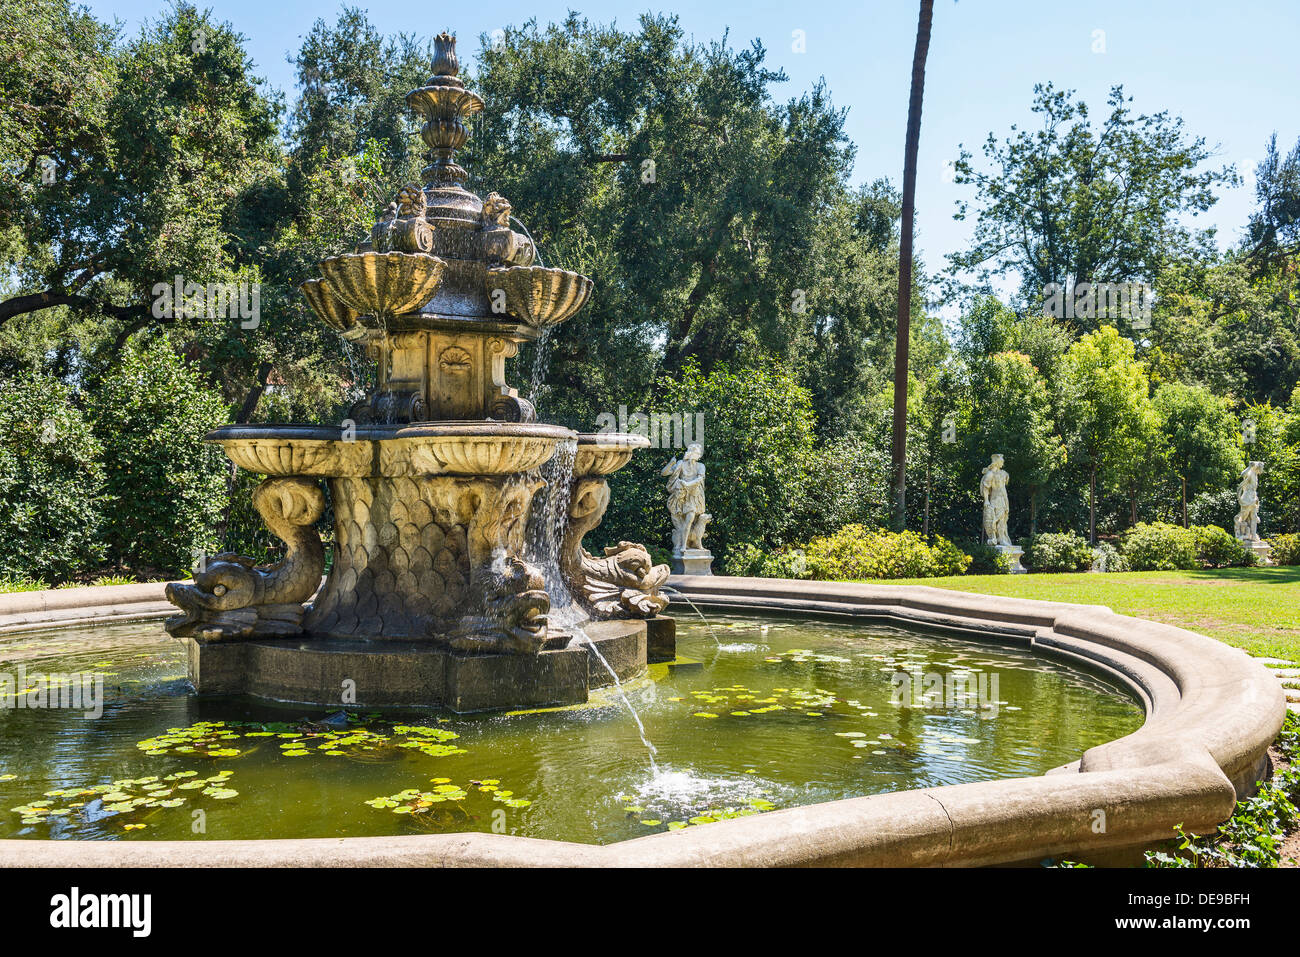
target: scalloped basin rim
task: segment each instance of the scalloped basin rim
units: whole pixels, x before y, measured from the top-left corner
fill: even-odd
[[[579,446],[611,450],[617,450],[629,448],[636,449],[649,448],[651,443],[649,437],[636,433],[582,433],[577,435],[577,442]]]
[[[382,425],[360,425],[355,427],[354,438],[360,441],[379,441],[414,438],[481,438],[504,437],[552,439],[559,441],[577,439],[577,433],[564,427],[544,424],[476,421],[446,421],[440,422]],[[209,442],[261,440],[303,441],[343,441],[344,426],[338,425],[275,424],[228,424],[212,431],[204,439]]]

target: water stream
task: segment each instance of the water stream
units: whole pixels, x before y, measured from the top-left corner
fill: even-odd
[[[642,743],[646,748],[653,778],[657,778],[660,772],[655,757],[658,751],[649,739],[640,716],[626,694],[616,671],[603,656],[595,643],[580,625],[574,625],[575,636],[570,645],[585,643],[588,648],[608,672],[613,680],[615,690],[635,722]]]
[[[525,558],[541,572],[551,603],[548,619],[550,627],[574,633],[568,646],[586,645],[613,679],[616,692],[637,726],[641,740],[646,748],[653,775],[660,773],[655,760],[657,750],[648,738],[642,720],[626,694],[617,674],[582,626],[590,619],[584,609],[574,601],[560,567],[560,555],[572,492],[577,443],[574,439],[558,443],[554,456],[540,468],[547,485],[534,501],[534,507],[526,535]]]
[[[537,404],[542,384],[549,367],[551,336],[551,327],[544,327],[535,343],[534,359],[531,371],[528,398],[533,404]]]
[[[663,591],[668,591],[673,598],[679,598],[687,603],[704,624],[720,652],[727,649],[720,640],[711,622],[695,604],[683,593],[679,589],[667,588]]]
[[[541,572],[551,603],[550,621],[562,626],[573,620],[585,620],[585,615],[574,603],[560,568],[560,555],[572,492],[577,445],[575,439],[559,442],[553,457],[540,468],[541,477],[546,481],[546,488],[535,497],[526,534],[525,559]]]

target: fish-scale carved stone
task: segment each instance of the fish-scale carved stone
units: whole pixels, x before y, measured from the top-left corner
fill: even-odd
[[[321,636],[450,642],[458,649],[481,653],[538,651],[545,639],[545,614],[550,600],[531,586],[531,570],[520,571],[510,562],[522,552],[524,528],[531,502],[541,483],[535,477],[520,475],[476,478],[433,475],[335,479],[329,484],[335,504],[337,530],[336,565],[304,623],[309,632]]]

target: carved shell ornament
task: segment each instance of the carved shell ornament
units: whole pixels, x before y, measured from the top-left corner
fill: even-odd
[[[430,255],[395,251],[346,254],[323,260],[318,266],[335,295],[361,315],[393,316],[417,310],[429,301],[436,291],[446,264],[444,260]]]
[[[503,293],[506,311],[536,328],[543,328],[557,324],[571,317],[585,304],[590,295],[593,284],[589,278],[577,273],[556,268],[537,266],[516,266],[503,268],[491,268],[487,271],[486,288],[490,297]]]
[[[454,375],[464,375],[470,372],[472,365],[472,357],[468,351],[458,346],[450,346],[441,352],[439,359],[439,366],[444,372]]]

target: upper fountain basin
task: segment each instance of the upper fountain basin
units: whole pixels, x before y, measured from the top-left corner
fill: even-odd
[[[603,475],[613,473],[627,464],[636,450],[650,447],[650,441],[646,436],[634,433],[622,433],[603,432],[580,434],[577,438],[577,447],[574,466],[574,476]]]
[[[472,421],[452,421],[394,425],[359,426],[252,424],[226,425],[208,434],[206,440],[220,445],[233,463],[249,471],[270,476],[340,477],[440,475],[498,475],[532,471],[552,457],[558,444],[578,438],[574,431],[554,425]]]
[[[558,324],[574,315],[586,302],[590,295],[593,284],[591,279],[578,273],[556,268],[529,265],[487,269],[485,281],[489,297],[501,303],[507,312],[536,328],[544,328]]]

